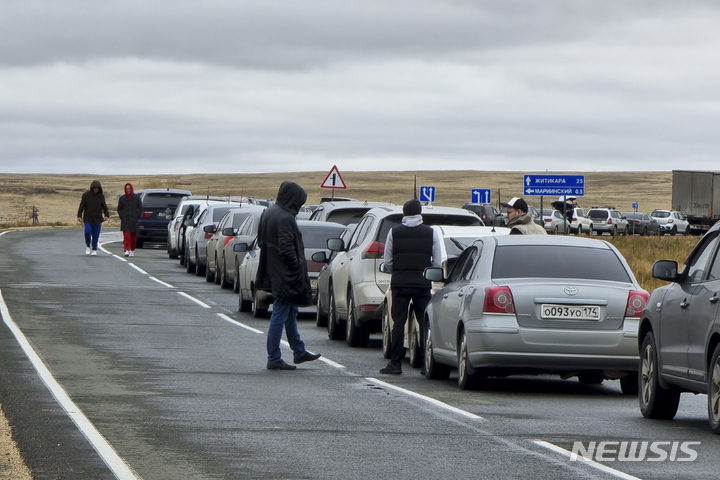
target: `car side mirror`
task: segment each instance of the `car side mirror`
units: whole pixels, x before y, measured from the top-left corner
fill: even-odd
[[[672,282],[676,282],[678,277],[678,264],[676,261],[664,260],[659,261],[655,262],[652,268],[652,277],[658,279]]]
[[[212,225],[207,225],[203,227],[203,231],[207,233],[215,233],[215,225],[211,224]]]
[[[328,258],[325,251],[319,251],[312,254],[311,258],[314,262],[321,263],[327,263],[328,259]]]
[[[334,251],[342,251],[346,248],[345,247],[343,239],[337,238],[332,238],[327,240],[327,246],[329,250]]]
[[[382,261],[378,267],[379,272],[388,274],[390,273],[386,267],[385,263],[383,262]]]
[[[249,248],[247,243],[237,243],[233,245],[233,251],[236,252],[246,252],[250,249]]]
[[[223,236],[235,236],[235,230],[231,227],[226,227],[221,232]]]
[[[444,275],[443,269],[436,267],[429,267],[424,270],[423,274],[424,278],[433,282],[446,282]]]

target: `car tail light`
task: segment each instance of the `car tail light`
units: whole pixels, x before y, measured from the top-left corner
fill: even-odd
[[[483,221],[487,220],[487,214],[484,212],[483,211],[482,217]]]
[[[667,222],[669,224],[673,223],[673,219],[671,218],[669,218]]]
[[[153,212],[151,211],[143,211],[140,217],[141,218],[151,218],[153,214]]]
[[[640,291],[632,290],[629,292],[628,299],[626,309],[626,317],[640,317],[644,309],[649,298],[649,294],[644,291]]]
[[[377,241],[373,241],[373,242],[369,244],[367,248],[362,252],[361,257],[363,259],[382,259],[384,255],[384,250],[385,244]]]
[[[572,222],[576,222],[578,221],[578,217],[574,216],[572,218]]]
[[[612,218],[613,217],[609,217],[606,223],[609,225],[613,223]]]
[[[544,221],[550,223],[548,222],[552,222],[552,218],[544,218]]]
[[[486,287],[485,290],[484,313],[515,313],[513,298],[509,287],[499,286],[501,287]]]
[[[640,221],[634,221],[634,224],[638,226],[641,226],[642,224],[642,222]]]

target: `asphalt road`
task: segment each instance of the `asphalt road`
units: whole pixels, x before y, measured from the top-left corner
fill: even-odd
[[[600,479],[623,478],[660,479],[718,478],[720,438],[708,431],[705,396],[684,395],[675,421],[652,421],[642,418],[635,398],[622,395],[617,381],[591,386],[552,377],[514,377],[494,380],[482,391],[459,391],[454,374],[448,381],[428,381],[406,363],[402,376],[382,376],[377,372],[384,364],[377,335],[368,348],[349,348],[342,342],[329,340],[324,329],[315,327],[313,310],[307,310],[300,320],[300,332],[309,350],[323,354],[323,361],[308,363],[291,372],[266,371],[265,334],[268,322],[237,311],[238,295],[188,273],[161,249],[140,249],[134,258],[124,259],[118,230],[103,230],[104,251],[97,257],[86,256],[81,229],[10,231],[0,237],[0,291],[5,308],[0,326],[0,399],[22,454],[36,479],[279,479],[466,478]],[[576,442],[671,442],[655,446],[668,453],[665,460],[648,461],[661,455],[648,451],[644,461],[604,461],[593,464],[570,460],[566,454]],[[678,461],[692,456],[672,442],[699,442],[688,447],[698,455],[693,461]],[[36,357],[34,366],[20,338],[25,338]],[[284,358],[291,360],[292,352],[284,346]]]

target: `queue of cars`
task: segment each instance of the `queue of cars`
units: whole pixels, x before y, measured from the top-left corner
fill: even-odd
[[[545,373],[577,378],[582,383],[598,384],[607,379],[618,379],[624,394],[638,394],[640,410],[645,417],[669,419],[676,415],[681,392],[707,393],[710,428],[720,434],[720,224],[708,230],[681,268],[675,261],[662,260],[653,265],[653,277],[670,282],[650,295],[641,288],[620,252],[600,237],[508,236],[509,230],[498,225],[484,225],[481,217],[468,209],[423,206],[423,222],[439,230],[444,241],[442,267],[425,269],[425,277],[433,282],[433,295],[422,323],[412,316],[406,324],[405,344],[413,367],[424,365],[427,379],[445,379],[455,369],[460,389],[482,386],[489,377]],[[367,346],[370,334],[382,332],[383,355],[388,355],[392,328],[390,278],[383,268],[384,241],[390,229],[401,222],[402,207],[349,200],[321,203],[308,221],[297,221],[303,235],[316,308],[316,326],[326,328],[330,339],[344,339],[349,346]],[[265,207],[219,199],[187,199],[179,203],[177,216],[168,215],[168,255],[181,256],[181,263],[205,273],[206,279],[227,288],[232,284],[238,294],[238,309],[265,317],[272,300],[269,294],[256,291],[253,285],[259,253],[256,243],[257,225]],[[568,233],[653,234],[685,234],[682,215],[675,211],[629,212],[623,214],[611,207],[582,208],[575,206],[558,211]],[[580,264],[593,264],[593,269],[577,269]]]

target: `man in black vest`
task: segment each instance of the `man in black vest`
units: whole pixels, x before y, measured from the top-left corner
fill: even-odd
[[[441,239],[436,230],[423,224],[421,213],[422,207],[419,201],[415,199],[404,203],[402,224],[390,229],[385,243],[384,258],[385,267],[391,274],[392,303],[391,314],[393,321],[391,337],[391,361],[379,372],[385,374],[402,374],[401,362],[405,355],[404,346],[404,332],[411,300],[416,317],[420,323],[420,338],[422,346],[425,333],[424,320],[425,309],[431,298],[431,282],[423,277],[424,269],[431,266],[441,267]]]

